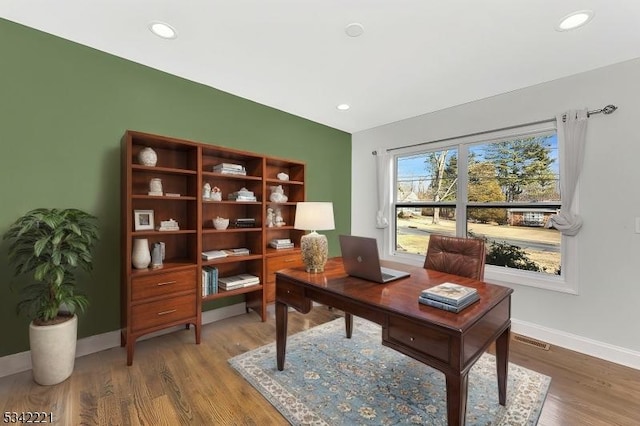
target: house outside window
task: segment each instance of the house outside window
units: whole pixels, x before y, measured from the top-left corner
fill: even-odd
[[[491,134],[400,151],[394,157],[394,174],[392,212],[394,227],[389,231],[390,254],[396,257],[413,259],[415,264],[424,260],[430,234],[435,233],[454,236],[478,237],[485,240],[487,252],[485,278],[510,283],[518,283],[575,293],[575,289],[567,281],[567,265],[575,254],[575,247],[567,242],[559,231],[544,227],[550,216],[558,212],[563,203],[558,189],[561,175],[558,140],[555,128],[546,128],[510,130],[510,134]]]

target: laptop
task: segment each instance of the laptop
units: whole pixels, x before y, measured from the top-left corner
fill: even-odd
[[[345,270],[349,275],[371,281],[381,283],[385,283],[410,276],[408,272],[381,267],[376,239],[372,238],[348,235],[340,235],[339,237],[343,261]]]

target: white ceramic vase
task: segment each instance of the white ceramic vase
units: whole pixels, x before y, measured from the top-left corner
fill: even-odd
[[[157,194],[162,194],[163,192],[162,180],[159,178],[152,178],[150,181],[149,189],[150,193]]]
[[[155,166],[157,162],[157,154],[151,147],[146,147],[139,151],[138,157],[139,163],[145,166]]]
[[[77,335],[77,318],[75,314],[72,319],[59,324],[39,326],[31,322],[29,332],[31,358],[32,364],[33,378],[39,385],[54,385],[63,382],[72,374],[75,360]]]
[[[137,269],[146,269],[149,265],[151,261],[151,257],[148,240],[145,238],[143,239],[134,239],[133,243],[132,258],[132,265]]]

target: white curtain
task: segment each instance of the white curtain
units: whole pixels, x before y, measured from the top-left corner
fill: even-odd
[[[389,222],[388,218],[390,206],[391,186],[391,154],[387,153],[386,149],[379,149],[375,151],[377,180],[378,209],[376,217],[376,227],[381,229],[389,227]]]
[[[559,213],[550,217],[546,225],[547,228],[555,228],[568,236],[576,236],[582,225],[582,218],[576,214],[573,205],[576,188],[582,168],[584,154],[588,114],[587,109],[569,111],[556,117],[563,175],[560,184],[560,192],[562,199],[562,206]]]

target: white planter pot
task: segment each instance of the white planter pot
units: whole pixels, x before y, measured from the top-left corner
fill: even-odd
[[[32,366],[34,380],[41,385],[54,385],[66,380],[73,372],[76,351],[77,331],[77,318],[75,314],[72,319],[59,324],[43,326],[35,325],[31,322],[29,331]]]

